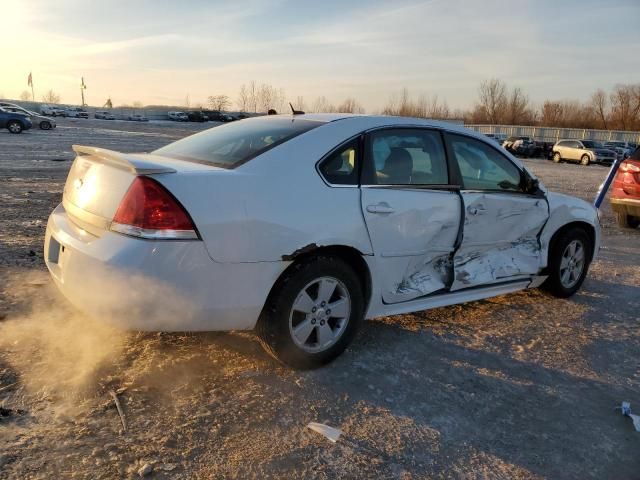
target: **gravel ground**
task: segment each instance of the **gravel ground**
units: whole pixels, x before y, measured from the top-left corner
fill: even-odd
[[[390,317],[368,322],[354,344],[330,366],[311,372],[295,372],[282,367],[265,354],[251,333],[205,334],[145,334],[121,332],[83,317],[68,307],[51,286],[41,255],[47,216],[59,201],[75,143],[131,151],[149,151],[210,125],[62,120],[54,132],[32,131],[17,135],[0,132],[0,473],[1,478],[136,478],[145,473],[151,478],[525,478],[623,479],[640,477],[640,435],[614,407],[625,399],[640,410],[640,317],[640,230],[621,231],[605,206],[603,248],[579,294],[564,301],[535,290],[415,314]],[[591,200],[607,169],[534,160],[525,161],[550,189]],[[335,445],[304,427],[311,420],[341,428],[343,435]],[[116,391],[128,427],[125,433],[111,394]]]

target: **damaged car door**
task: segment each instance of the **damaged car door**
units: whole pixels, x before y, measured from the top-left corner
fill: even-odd
[[[449,150],[458,166],[462,184],[460,192],[463,202],[464,221],[462,242],[455,253],[453,263],[454,277],[450,291],[524,278],[537,274],[541,267],[541,248],[538,236],[549,216],[549,208],[544,194],[531,179],[528,174],[508,158],[486,143],[463,135],[446,134]]]
[[[449,288],[452,278],[452,268],[451,257],[455,247],[461,220],[461,202],[457,185],[450,185],[449,175],[442,134],[436,130],[413,128],[388,128],[371,132],[367,135],[361,184],[361,205],[377,261],[383,301],[387,303],[403,302]]]

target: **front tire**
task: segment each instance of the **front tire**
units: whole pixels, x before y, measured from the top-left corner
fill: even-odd
[[[588,166],[590,163],[590,159],[589,155],[586,154],[581,157],[581,161],[580,163],[585,166]]]
[[[561,156],[559,152],[555,152],[552,158],[555,163],[560,163],[562,160]]]
[[[257,334],[266,350],[278,360],[296,369],[311,369],[327,364],[341,354],[354,338],[363,320],[364,314],[364,299],[361,284],[357,275],[349,265],[337,257],[320,255],[302,261],[292,266],[277,283],[258,321],[256,328]]]
[[[640,223],[640,218],[631,216],[623,212],[614,212],[617,224],[622,228],[637,228]]]
[[[41,130],[50,130],[51,128],[51,123],[47,121],[42,121],[39,125]]]
[[[550,252],[548,269],[549,275],[541,287],[556,297],[565,298],[572,296],[580,288],[586,277],[591,259],[592,246],[589,237],[583,228],[575,227],[564,231],[553,241]]]
[[[19,134],[22,132],[23,128],[22,124],[19,122],[14,120],[7,123],[7,128],[11,134]]]

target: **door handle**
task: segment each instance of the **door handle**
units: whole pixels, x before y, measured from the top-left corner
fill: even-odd
[[[467,212],[471,215],[482,215],[486,213],[486,209],[483,205],[479,205],[477,206],[470,206],[467,208]]]
[[[384,202],[383,202],[378,204],[368,205],[366,208],[366,210],[371,213],[386,214],[394,213],[396,211],[386,203]]]

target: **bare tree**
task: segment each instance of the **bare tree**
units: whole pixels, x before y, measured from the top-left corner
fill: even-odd
[[[241,112],[245,112],[249,109],[249,92],[247,87],[243,84],[240,89],[238,96],[237,105]]]
[[[364,113],[365,111],[363,107],[358,103],[356,99],[350,97],[346,99],[338,106],[337,105],[336,112],[343,113]]]
[[[608,129],[608,122],[609,110],[608,101],[606,93],[602,89],[598,89],[591,97],[590,102],[591,107],[595,115],[600,121],[603,129]]]
[[[486,116],[488,122],[492,124],[498,124],[502,120],[507,102],[506,85],[499,79],[494,78],[482,82],[479,88],[479,100],[478,105],[480,109]]]
[[[529,101],[528,96],[524,94],[520,87],[514,87],[509,96],[507,107],[507,121],[512,125],[517,125],[526,122],[528,114],[528,105]]]
[[[56,104],[60,103],[61,97],[51,89],[45,93],[42,97],[43,102],[45,103],[49,103]]]
[[[266,84],[262,84],[258,87],[257,94],[257,99],[258,107],[264,112],[266,112],[273,108],[274,100],[275,102],[276,93],[275,89],[270,85]]]
[[[24,89],[20,95],[20,100],[24,101],[28,101],[31,100],[32,97],[30,92]]]
[[[336,108],[329,102],[325,96],[319,96],[314,102],[310,110],[315,113],[321,113],[334,112]]]
[[[208,103],[212,110],[220,111],[224,111],[231,105],[231,101],[227,95],[217,95],[213,96],[208,96]]]
[[[639,113],[640,115],[640,92],[638,92],[640,85],[616,85],[610,96],[611,106],[611,119],[615,126],[624,130],[628,130],[633,126],[637,126],[640,122]]]
[[[257,112],[258,100],[258,88],[255,81],[252,81],[248,88],[249,108],[255,113]]]
[[[564,112],[562,102],[547,101],[543,104],[541,112],[541,124],[544,126],[558,126],[562,120],[564,116]]]
[[[407,88],[403,88],[399,95],[392,95],[389,100],[382,113],[389,115],[439,119],[445,119],[450,118],[450,111],[446,101],[441,101],[437,95],[431,97],[424,95],[415,100],[411,97]]]

